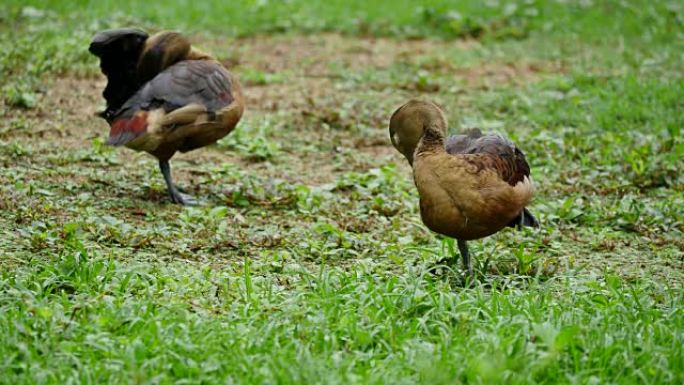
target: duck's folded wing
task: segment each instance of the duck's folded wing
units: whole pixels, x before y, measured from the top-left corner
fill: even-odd
[[[511,203],[509,207],[500,207],[498,211],[503,212],[507,209],[520,210],[516,217],[507,225],[511,227],[524,226],[539,227],[539,222],[531,212],[525,208],[531,199],[534,190],[530,177],[530,168],[522,152],[514,146],[510,151],[502,151],[498,154],[487,152],[482,152],[471,154],[456,154],[452,155],[465,165],[469,174],[478,182],[474,184],[484,187],[485,195],[491,198],[495,196],[507,196],[506,201]],[[508,189],[501,187],[509,185]],[[483,196],[486,201],[490,200]]]
[[[522,152],[515,147],[513,150],[500,153],[501,154],[494,154],[486,152],[466,154],[453,154],[467,164],[468,168],[472,174],[479,174],[483,171],[490,171],[495,173],[499,179],[513,186],[522,181],[530,176],[530,168]]]
[[[226,69],[218,63],[213,61],[184,61],[170,67],[158,75],[144,86],[137,95],[132,98],[124,107],[138,105],[143,109],[163,108],[166,113],[190,104],[197,104],[205,106],[208,111],[216,111],[230,104],[234,99],[232,92],[232,83],[230,75]]]
[[[460,134],[449,137],[446,141],[445,145],[447,153],[452,154],[465,153],[472,152],[472,148],[474,144],[477,140],[483,136],[482,132],[478,129],[471,129]]]
[[[516,194],[525,199],[531,199],[532,186],[529,179],[530,175],[530,168],[523,153],[510,141],[502,136],[490,134],[484,136],[478,128],[450,138],[446,141],[446,151],[451,155],[457,157],[468,165],[470,170],[476,176],[485,170],[493,171],[479,181],[490,184],[492,176],[515,188],[522,181],[525,185],[520,186],[520,194]],[[518,216],[507,225],[512,227],[519,226],[539,227],[539,222],[528,209],[523,208]]]
[[[123,145],[150,131],[173,129],[176,126],[192,123],[201,117],[211,120],[215,117],[216,112],[236,101],[233,92],[233,81],[229,72],[217,62],[196,60],[198,61],[184,61],[170,67],[155,77],[125,103],[113,121],[108,143],[114,145]]]

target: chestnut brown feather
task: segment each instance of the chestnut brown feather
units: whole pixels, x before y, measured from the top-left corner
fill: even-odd
[[[147,39],[138,61],[137,68],[138,74],[141,84],[146,83],[167,68],[178,62],[186,59],[191,49],[191,44],[182,34],[175,32],[160,32]]]

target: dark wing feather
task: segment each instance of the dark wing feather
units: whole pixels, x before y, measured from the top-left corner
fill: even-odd
[[[103,96],[107,103],[107,109],[101,114],[104,118],[111,122],[112,115],[139,89],[140,85],[137,75],[137,65],[139,56],[148,37],[146,32],[136,29],[114,29],[99,32],[94,36],[89,47],[89,51],[100,59],[101,72],[108,77],[108,82],[103,92]]]
[[[530,169],[523,153],[509,140],[499,135],[493,134],[482,134],[479,130],[475,129],[463,134],[450,137],[446,143],[446,151],[450,154],[454,155],[459,154],[478,154],[478,156],[472,157],[467,157],[468,161],[477,167],[477,170],[488,169],[495,170],[501,179],[513,186],[519,182],[523,181],[525,177],[530,175]]]
[[[483,135],[479,129],[473,129],[466,131],[461,134],[452,136],[447,139],[445,144],[447,153],[451,154],[466,153],[473,153],[469,151],[469,150],[477,139],[483,136]]]
[[[234,100],[230,76],[223,66],[216,62],[196,60],[198,61],[183,61],[168,68],[145,85],[130,99],[124,105],[118,115],[123,116],[141,110],[149,110],[162,107],[166,112],[191,104],[201,104],[211,112],[215,112],[228,105]]]
[[[123,145],[144,134],[147,127],[147,116],[146,111],[162,108],[166,113],[191,104],[198,104],[205,107],[210,116],[233,102],[232,85],[229,73],[217,62],[199,61],[184,61],[169,67],[143,86],[135,95],[128,100],[114,116],[112,120],[109,144]]]

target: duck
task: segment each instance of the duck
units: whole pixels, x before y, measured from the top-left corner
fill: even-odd
[[[173,181],[169,161],[177,151],[183,153],[210,145],[232,132],[239,122],[245,110],[245,105],[241,85],[237,78],[212,56],[192,46],[186,37],[176,31],[162,31],[152,35],[134,27],[99,31],[90,42],[89,51],[100,59],[100,67],[108,82],[103,92],[107,107],[97,115],[108,121],[110,128],[109,137],[106,144],[113,146],[123,146],[133,150],[146,152],[157,158],[160,170],[164,178],[169,196],[173,203],[191,205],[197,202],[193,197],[180,193]]]
[[[419,197],[420,217],[427,228],[439,234],[456,239],[464,269],[471,278],[473,270],[467,241],[480,239],[496,233],[506,227],[539,227],[539,220],[526,208],[534,196],[534,186],[530,174],[530,167],[522,151],[509,139],[494,133],[484,134],[478,129],[472,129],[458,135],[448,136],[448,122],[442,109],[434,102],[413,99],[399,107],[391,116],[389,124],[390,140],[395,149],[404,156],[412,168],[414,181]],[[458,260],[455,256],[450,261]]]

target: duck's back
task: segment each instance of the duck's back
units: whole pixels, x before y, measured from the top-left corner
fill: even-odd
[[[132,97],[123,106],[120,114],[125,114],[130,111],[141,109],[163,108],[166,113],[181,107],[195,103],[205,106],[208,111],[216,111],[230,104],[234,99],[232,91],[232,83],[228,71],[217,62],[212,61],[190,60],[177,63],[159,74],[146,84]]]
[[[514,143],[502,136],[497,134],[484,134],[478,129],[472,129],[461,134],[452,136],[445,142],[446,152],[452,155],[463,154],[483,154],[483,156],[470,158],[472,162],[476,163],[477,169],[495,169],[501,178],[513,187],[530,175],[530,168],[522,151],[516,147]]]
[[[210,60],[186,60],[169,67],[147,83],[123,105],[112,122],[112,127],[108,143],[114,145],[125,145],[135,149],[153,152],[160,146],[173,147],[168,150],[188,151],[212,143],[230,132],[240,118],[243,110],[240,86],[232,76],[220,63]]]

